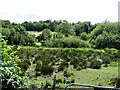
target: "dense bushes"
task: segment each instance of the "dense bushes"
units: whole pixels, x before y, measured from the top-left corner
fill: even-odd
[[[39,72],[43,75],[51,75],[53,73],[54,69],[52,66],[45,64],[41,61],[39,61],[41,60],[37,61],[36,65],[37,63],[35,71],[38,72]]]
[[[120,31],[119,33],[120,28],[119,30],[120,27],[118,27],[118,23],[105,22],[105,23],[98,24],[96,27],[96,28],[93,29],[89,35],[90,38],[89,39],[90,43],[94,44],[96,48],[100,49],[107,48],[107,47],[110,48],[114,48],[119,49],[120,47]]]
[[[23,27],[19,25],[16,26],[12,28],[2,28],[2,32],[1,32],[4,37],[5,35],[5,38],[3,39],[8,40],[7,44],[10,45],[14,44],[17,45],[34,45],[35,44],[35,40],[36,40],[34,36],[33,35],[29,35],[24,28],[25,27]]]
[[[18,53],[19,57],[22,57],[21,60],[24,61],[23,56],[28,58],[25,58],[29,60],[30,60],[29,58],[31,58],[32,59],[34,64],[36,64],[36,71],[41,72],[43,73],[41,74],[46,74],[51,73],[53,72],[53,68],[51,67],[55,67],[54,70],[62,71],[66,68],[74,68],[78,70],[80,70],[88,67],[89,69],[89,67],[93,68],[98,69],[100,68],[102,63],[107,64],[108,64],[112,61],[116,61],[117,57],[118,56],[112,54],[117,54],[117,50],[115,49],[108,50],[108,49],[101,50],[97,50],[88,48],[63,48],[65,49],[61,48],[38,48],[40,49],[34,48],[21,48]],[[49,73],[46,69],[50,70],[50,72]],[[40,70],[44,69],[43,70],[43,71]],[[48,65],[46,66],[43,65]]]
[[[54,39],[45,41],[42,45],[48,47],[56,47],[69,48],[76,48],[87,47],[91,47],[92,45],[90,43],[75,37],[70,37],[68,38]]]

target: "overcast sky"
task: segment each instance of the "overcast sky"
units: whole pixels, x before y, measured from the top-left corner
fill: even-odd
[[[86,21],[90,21],[93,23],[103,22],[104,20],[108,20],[114,22],[118,21],[118,1],[120,0],[0,0],[0,19],[5,20],[9,20],[12,22],[20,23],[26,21],[32,21],[49,20],[47,19],[56,20],[66,20],[70,22],[75,22],[82,21],[80,22]]]

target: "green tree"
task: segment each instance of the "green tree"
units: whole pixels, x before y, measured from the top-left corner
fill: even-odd
[[[98,36],[97,37],[95,40],[96,49],[97,48],[107,48],[105,47],[111,48],[115,48],[119,49],[120,47],[120,35],[119,34],[115,34],[104,32],[102,32],[104,33]]]
[[[0,20],[0,22],[3,28],[10,28],[12,26],[9,20]]]
[[[92,28],[91,22],[86,22],[88,21],[81,23],[83,22],[80,22],[76,23],[74,26],[74,30],[77,36],[78,36],[83,32],[90,33],[90,32]]]
[[[63,22],[59,24],[57,28],[57,32],[59,32],[65,35],[65,36],[74,35],[75,33],[71,24],[64,20]]]
[[[82,32],[80,36],[82,40],[87,40],[88,38],[87,33],[86,32]]]
[[[51,38],[52,37],[52,33],[50,29],[44,29],[42,33],[43,34],[41,34],[37,37],[39,42],[41,40],[46,40]]]

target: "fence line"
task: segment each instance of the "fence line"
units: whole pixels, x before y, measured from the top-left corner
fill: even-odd
[[[64,89],[64,90],[68,90],[66,89],[70,86],[78,86],[91,87],[95,89],[101,89],[114,90],[120,90],[120,88],[107,87],[103,86],[98,86],[86,84],[79,84],[75,83],[71,83],[67,85]]]

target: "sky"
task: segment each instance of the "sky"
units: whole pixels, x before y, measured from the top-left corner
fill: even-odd
[[[119,0],[0,0],[0,19],[5,20],[9,20],[12,22],[21,23],[25,21],[32,21],[49,20],[49,19],[53,21],[54,20],[66,20],[70,22],[75,22],[82,21],[80,22],[88,21],[92,21],[90,22],[94,24],[96,23],[103,22],[106,20],[113,22],[117,22],[118,20],[118,4]]]

